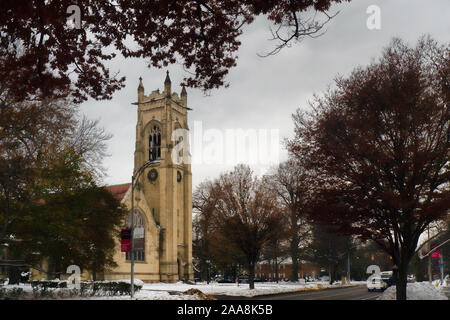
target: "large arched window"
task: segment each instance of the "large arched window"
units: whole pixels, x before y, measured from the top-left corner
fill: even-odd
[[[145,224],[143,216],[138,212],[140,211],[135,210],[134,213],[134,253],[135,251],[134,260],[137,261],[145,261]],[[127,218],[126,224],[127,228],[131,228],[131,213]],[[126,260],[131,260],[131,252],[126,252]]]
[[[151,128],[149,135],[149,160],[152,161],[161,158],[161,131],[159,126],[155,125]]]

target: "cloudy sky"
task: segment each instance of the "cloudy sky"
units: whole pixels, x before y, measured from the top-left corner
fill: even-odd
[[[265,58],[258,57],[256,53],[263,53],[273,48],[274,43],[270,41],[269,23],[262,17],[246,28],[241,39],[242,45],[238,53],[238,66],[231,71],[227,79],[231,87],[213,91],[206,97],[200,89],[188,89],[188,105],[194,110],[189,112],[189,124],[193,135],[197,134],[203,141],[203,149],[194,148],[193,156],[204,161],[208,147],[212,147],[214,137],[225,135],[227,131],[242,129],[261,134],[265,132],[279,143],[259,138],[258,142],[260,146],[270,149],[268,158],[272,163],[284,160],[286,156],[282,140],[293,136],[292,113],[298,108],[306,108],[314,93],[321,93],[331,85],[336,75],[346,75],[356,66],[366,64],[380,56],[382,49],[387,46],[393,37],[400,37],[412,45],[424,34],[429,34],[441,43],[448,42],[450,33],[450,0],[354,0],[350,3],[333,7],[330,12],[341,11],[327,26],[327,34],[315,39],[307,39],[283,50],[279,54]],[[81,111],[90,118],[100,120],[100,125],[115,136],[108,143],[110,157],[105,159],[104,165],[107,169],[106,184],[118,184],[130,181],[133,168],[133,158],[135,138],[136,106],[130,104],[137,100],[138,77],[142,76],[146,95],[158,88],[163,89],[165,70],[147,69],[145,61],[120,59],[110,66],[112,71],[120,70],[121,74],[127,77],[126,86],[109,101],[88,101],[81,106]],[[246,157],[222,163],[213,160],[192,165],[193,187],[205,179],[217,177],[220,173],[231,168],[238,162],[249,162],[257,174],[262,174],[270,165],[259,155],[256,160]],[[366,11],[370,5],[377,5],[381,10],[381,30],[369,30],[365,24],[370,15]],[[173,91],[181,92],[179,85],[185,72],[180,65],[169,66]],[[200,133],[199,123],[203,129]]]

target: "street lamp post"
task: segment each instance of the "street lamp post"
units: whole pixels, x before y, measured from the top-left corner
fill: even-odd
[[[144,170],[152,164],[157,163],[164,159],[159,158],[155,160],[150,160],[146,162],[137,170],[133,172],[131,186],[131,298],[135,297],[134,296],[134,262],[135,258],[134,247],[134,191],[135,183],[138,179]]]

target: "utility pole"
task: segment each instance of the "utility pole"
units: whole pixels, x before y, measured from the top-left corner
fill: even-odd
[[[428,258],[428,277],[430,284],[432,281],[432,262],[431,255],[429,255]],[[428,242],[430,239],[430,229],[428,224]]]
[[[134,254],[135,256],[134,249],[134,185],[135,177],[133,173],[131,188],[132,188],[131,193],[131,298],[135,297],[134,296]]]

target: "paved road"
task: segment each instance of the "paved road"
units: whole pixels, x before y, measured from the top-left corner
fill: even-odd
[[[262,300],[376,300],[379,295],[381,295],[381,292],[368,292],[367,287],[364,285],[360,286],[345,288],[339,288],[327,289],[315,291],[310,291],[293,293],[289,293],[273,295],[261,296],[252,298],[238,297],[234,297],[216,296],[219,300],[224,299],[229,299]]]
[[[376,300],[381,293],[382,292],[368,292],[366,285],[348,288],[328,289],[316,291],[294,293],[260,297],[259,299],[268,300]]]

